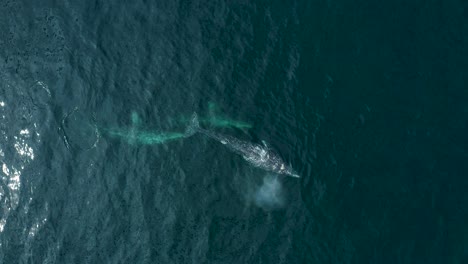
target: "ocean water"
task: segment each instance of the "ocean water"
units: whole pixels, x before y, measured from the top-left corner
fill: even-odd
[[[462,1],[286,1],[4,1],[0,2],[0,224],[0,263],[468,263],[468,120],[467,87],[468,5]],[[199,115],[202,128],[275,150],[282,159],[302,177],[298,178],[275,174],[255,167],[220,143],[200,133],[189,136],[185,133],[193,112]]]

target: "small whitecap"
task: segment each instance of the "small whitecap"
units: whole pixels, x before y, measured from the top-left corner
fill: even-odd
[[[6,224],[6,218],[2,218],[1,220],[0,218],[0,233],[2,233]]]
[[[26,143],[23,140],[15,142],[14,146],[18,154],[22,156],[26,156],[33,160],[35,156],[34,157],[34,152],[32,148]]]
[[[6,164],[4,163],[2,166],[2,170],[4,174],[8,176],[10,173],[8,168]]]

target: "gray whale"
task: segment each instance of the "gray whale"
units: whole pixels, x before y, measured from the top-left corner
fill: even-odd
[[[264,170],[293,177],[300,178],[300,176],[294,171],[292,167],[286,164],[276,152],[272,149],[263,141],[263,145],[262,145],[240,140],[231,136],[218,134],[212,131],[204,129],[200,127],[197,114],[195,112],[190,120],[190,124],[187,129],[186,135],[190,136],[198,132],[203,134],[221,143],[234,152],[242,156],[247,161],[253,165]]]

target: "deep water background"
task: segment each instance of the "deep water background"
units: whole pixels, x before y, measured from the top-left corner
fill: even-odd
[[[0,242],[0,263],[468,263],[468,85],[468,5],[466,1],[225,1],[4,1],[0,1]],[[210,102],[216,104],[219,114],[254,125],[252,129],[216,128],[217,132],[258,143],[264,140],[301,174],[301,179],[273,175],[253,167],[215,141],[200,135],[153,145],[136,144],[101,133],[102,128],[130,129],[132,112],[139,116],[142,130],[158,132],[183,132],[187,124],[177,121],[194,113],[207,116]]]

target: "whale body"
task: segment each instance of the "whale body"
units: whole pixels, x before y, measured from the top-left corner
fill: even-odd
[[[232,151],[242,156],[247,161],[256,167],[260,168],[267,171],[299,178],[300,176],[294,171],[292,167],[286,164],[277,153],[263,142],[263,145],[240,140],[231,136],[219,134],[209,130],[204,129],[200,127],[197,114],[194,112],[186,132],[187,136],[190,136],[198,132],[203,134],[219,142],[224,145]]]

